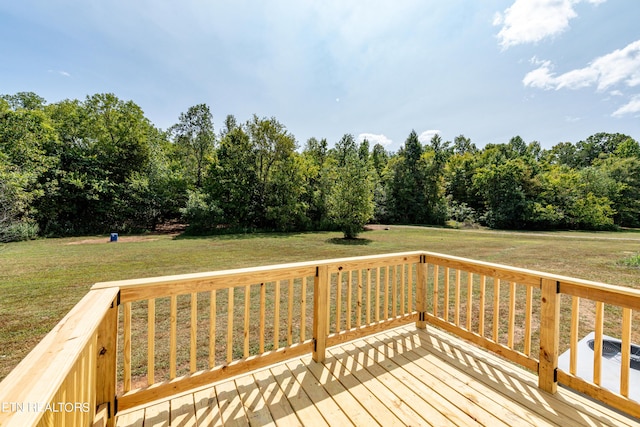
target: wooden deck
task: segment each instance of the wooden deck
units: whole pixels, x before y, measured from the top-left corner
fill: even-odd
[[[314,363],[309,356],[295,359],[165,400],[155,402],[118,413],[116,423],[120,427],[237,425],[320,426],[426,425],[443,426],[452,425],[533,426],[640,425],[640,421],[623,415],[562,387],[555,396],[538,389],[538,377],[496,356],[431,327],[421,331],[410,325],[328,349],[325,363]]]

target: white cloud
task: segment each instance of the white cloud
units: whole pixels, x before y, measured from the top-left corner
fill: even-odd
[[[366,139],[368,140],[371,146],[378,144],[385,146],[391,145],[393,141],[384,135],[382,134],[362,133],[358,135],[358,143]]]
[[[599,4],[607,0],[517,0],[502,13],[498,13],[494,16],[493,25],[502,27],[497,36],[503,49],[513,46],[526,43],[536,43],[548,37],[552,37],[561,33],[569,27],[569,21],[577,16],[573,6],[585,1],[591,4]]]
[[[523,80],[523,85],[543,89],[578,89],[591,86],[596,86],[598,91],[603,91],[615,85],[622,84],[631,87],[640,85],[640,39],[623,48],[597,58],[586,67],[569,71],[557,76],[553,71],[553,64],[549,61],[533,60],[533,63],[541,65],[538,68],[526,74]]]
[[[635,95],[629,102],[621,107],[612,114],[613,117],[620,117],[627,114],[640,113],[640,95]]]
[[[51,69],[47,71],[50,73],[54,73],[59,74],[65,77],[71,77],[71,74],[65,71],[61,70],[53,70]]]
[[[418,136],[418,140],[422,143],[426,143],[431,141],[431,140],[436,134],[440,134],[442,132],[439,130],[427,130],[423,132]]]

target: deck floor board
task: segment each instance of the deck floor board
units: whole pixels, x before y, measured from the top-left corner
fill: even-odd
[[[493,427],[530,425],[539,426],[640,426],[640,420],[633,419],[566,389],[560,387],[557,394],[551,395],[537,388],[537,378],[534,374],[481,349],[431,327],[421,331],[410,325],[384,332],[328,349],[325,362],[317,364],[308,356],[297,358],[165,400],[154,402],[117,414],[117,427],[182,426],[257,425],[261,426],[396,425],[483,425]]]

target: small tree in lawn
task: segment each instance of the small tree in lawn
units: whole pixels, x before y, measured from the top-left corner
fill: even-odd
[[[360,157],[354,144],[339,144],[347,149],[340,153],[336,167],[336,180],[330,192],[328,202],[328,212],[329,216],[344,234],[344,238],[349,239],[357,238],[358,233],[362,231],[365,224],[373,217],[374,209],[373,193],[374,187],[374,182],[371,175],[371,168],[368,159]],[[346,135],[342,138],[353,140],[352,135]]]

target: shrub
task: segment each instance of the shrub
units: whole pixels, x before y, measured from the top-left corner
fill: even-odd
[[[13,222],[0,226],[0,243],[4,243],[20,241],[32,240],[36,238],[39,232],[39,227],[37,223],[30,221],[24,221],[20,222]]]

